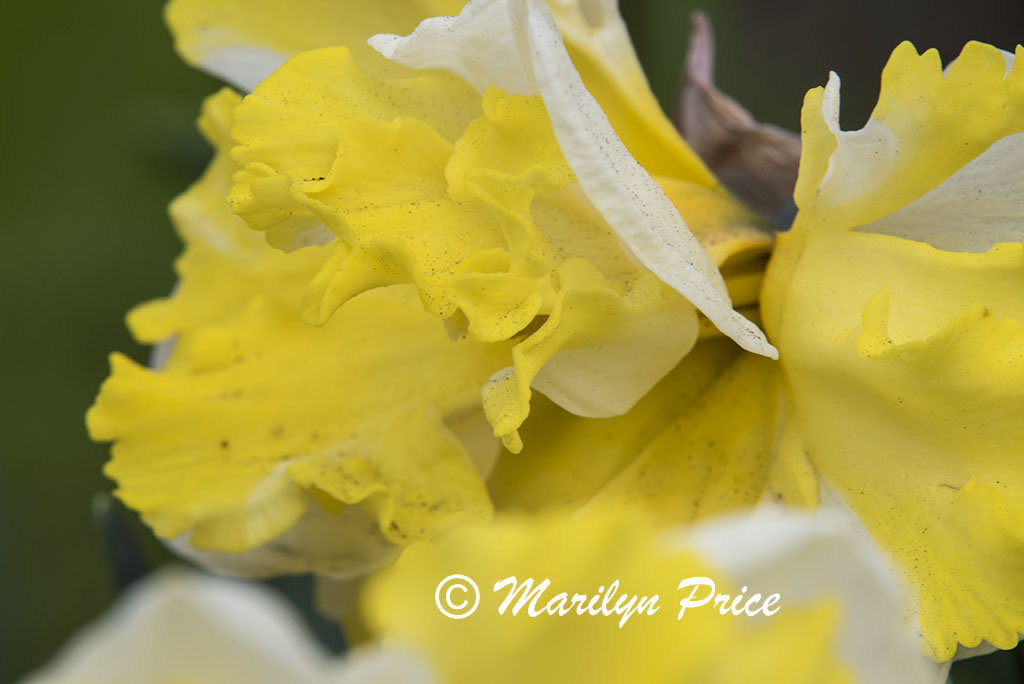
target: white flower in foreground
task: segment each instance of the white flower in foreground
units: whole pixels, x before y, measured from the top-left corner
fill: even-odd
[[[358,657],[355,661],[332,658],[312,640],[296,616],[283,601],[268,590],[251,585],[172,568],[134,586],[111,611],[76,635],[48,666],[30,676],[21,684],[79,684],[97,682],[108,684],[165,684],[176,682],[195,684],[348,684],[368,683],[425,684],[434,681],[416,661],[402,654],[380,652]]]

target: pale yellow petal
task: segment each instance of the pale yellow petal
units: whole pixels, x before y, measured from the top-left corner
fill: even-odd
[[[719,339],[703,341],[632,409],[623,416],[605,419],[588,419],[575,416],[542,398],[538,399],[534,410],[522,429],[525,446],[521,453],[502,455],[488,483],[496,506],[501,509],[539,510],[561,505],[583,507],[611,481],[639,457],[641,453],[702,395],[712,387],[720,375],[735,359],[738,350],[726,341]]]
[[[776,363],[751,354],[740,354],[727,370],[671,424],[622,472],[595,499],[644,510],[662,524],[681,523],[725,514],[754,507],[764,495],[774,460],[780,395]]]

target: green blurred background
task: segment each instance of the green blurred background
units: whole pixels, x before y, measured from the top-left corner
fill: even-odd
[[[100,472],[108,448],[88,442],[82,418],[107,370],[106,354],[119,349],[141,360],[148,353],[129,338],[123,315],[136,302],[168,293],[174,280],[170,264],[180,248],[164,212],[168,201],[199,175],[210,153],[192,126],[201,98],[217,89],[218,82],[186,67],[175,55],[157,2],[56,0],[50,3],[5,3],[1,66],[4,106],[0,107],[2,246],[0,253],[0,426],[0,682],[13,681],[43,662],[76,629],[101,612],[116,594],[108,557],[92,512],[93,497],[112,488]],[[830,3],[817,0],[620,0],[658,96],[670,108],[689,31],[689,11],[700,6],[712,15],[718,39],[718,83],[760,118],[796,130],[803,92],[826,81],[830,68],[843,76],[843,124],[858,127],[866,118],[877,93],[879,72],[890,50],[905,38],[922,47],[937,47],[947,60],[970,38],[1010,49],[1024,38],[1024,1],[990,0],[971,3],[919,0]],[[1003,653],[956,666],[956,682],[1021,682],[1019,654]],[[147,538],[143,546],[153,564],[167,559],[160,546]]]

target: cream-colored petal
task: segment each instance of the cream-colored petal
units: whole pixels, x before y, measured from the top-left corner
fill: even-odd
[[[130,682],[134,684],[165,684],[169,682],[216,682],[224,684],[279,684],[286,681],[301,684],[327,684],[331,666],[327,655],[313,640],[297,615],[276,595],[252,585],[206,576],[174,567],[132,587],[112,611],[77,635],[46,668],[29,677],[23,684],[79,684],[83,682]]]
[[[346,506],[334,513],[309,500],[305,511],[292,528],[268,542],[246,552],[228,552],[199,548],[191,541],[191,531],[166,542],[177,554],[218,573],[243,577],[270,577],[286,574],[302,574],[311,572],[321,576],[339,578],[359,576],[397,558],[399,548],[384,536],[377,521],[360,506]]]
[[[998,140],[984,152],[934,189],[882,219],[857,227],[858,231],[890,235],[923,242],[947,251],[983,253],[1000,242],[1024,241],[1024,208],[1020,199],[1024,196],[1024,133],[1018,133]]]
[[[394,33],[376,35],[370,38],[369,45],[390,60],[412,68],[437,68],[453,73],[463,78],[481,93],[491,86],[498,86],[511,94],[530,95],[538,92],[520,50],[524,48],[515,32],[510,29],[511,13],[524,11],[513,3],[503,1],[473,0],[456,16],[432,17],[421,22],[412,33],[404,37]]]
[[[47,666],[23,680],[21,684],[81,684],[85,682],[152,684],[187,682],[230,684],[432,684],[437,681],[434,671],[424,661],[406,650],[369,646],[349,651],[345,659],[331,657],[320,647],[298,615],[277,594],[261,586],[217,578],[178,568],[168,568],[133,585],[109,612],[74,636]]]
[[[845,514],[834,511],[813,515],[798,515],[781,508],[765,507],[749,516],[734,516],[706,522],[691,533],[681,535],[681,542],[696,548],[711,561],[744,584],[759,582],[772,586],[788,600],[811,601],[815,596],[834,595],[841,597],[843,607],[839,647],[845,661],[854,664],[861,682],[917,682],[928,684],[940,682],[938,665],[921,653],[914,633],[900,618],[906,607],[899,580],[878,548],[856,530],[857,522]]]

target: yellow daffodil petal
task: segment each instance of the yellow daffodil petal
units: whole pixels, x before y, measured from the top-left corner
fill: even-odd
[[[1022,59],[1009,68],[997,49],[970,43],[944,78],[935,52],[918,56],[908,44],[898,47],[886,69],[878,108],[866,128],[828,140],[821,123],[820,94],[809,93],[804,122],[810,137],[801,169],[800,213],[791,231],[781,235],[764,283],[762,306],[766,328],[781,350],[787,398],[785,443],[800,450],[818,474],[860,518],[865,528],[901,569],[915,591],[919,627],[934,658],[952,659],[959,645],[974,647],[984,640],[999,648],[1012,648],[1024,631],[1024,597],[1019,588],[1024,569],[1024,465],[1020,461],[1024,396],[1024,305],[1017,294],[1024,285],[1024,245],[1020,241],[1018,130],[1024,127]],[[991,200],[982,207],[964,194],[969,187]]]
[[[938,53],[934,49],[919,55],[910,43],[903,43],[894,51],[883,72],[879,101],[867,124],[860,131],[839,130],[839,78],[833,74],[826,88],[810,91],[803,107],[804,151],[794,199],[802,212],[827,214],[827,227],[838,229],[861,226],[891,214],[939,185],[1000,139],[1024,130],[1024,60],[1017,60],[1009,70],[1003,54],[994,47],[971,42],[944,76]]]
[[[165,539],[187,534],[193,548],[242,554],[269,544],[278,555],[261,556],[259,571],[310,571],[340,575],[363,570],[376,559],[360,557],[360,551],[377,555],[435,533],[460,519],[488,516],[491,506],[479,472],[454,427],[477,408],[483,383],[510,353],[508,345],[451,340],[440,320],[424,311],[415,293],[401,286],[355,299],[321,328],[303,324],[299,314],[303,288],[330,256],[330,248],[311,247],[289,255],[272,248],[231,212],[223,200],[234,164],[226,154],[230,114],[240,98],[226,90],[208,101],[202,124],[219,151],[206,176],[171,207],[188,249],[176,265],[182,281],[172,298],[141,306],[129,318],[138,337],[147,342],[174,334],[173,349],[162,369],[146,369],[118,354],[112,358],[113,370],[87,420],[94,439],[116,441],[107,473],[119,483],[118,495]]]
[[[339,48],[304,53],[266,81],[239,108],[232,134],[238,144],[231,154],[240,167],[230,201],[252,227],[268,231],[268,242],[287,251],[328,241],[332,236],[302,202],[307,193],[322,191],[348,192],[347,198],[361,209],[380,207],[385,212],[394,205],[412,204],[438,192],[437,187],[418,188],[418,181],[427,181],[452,152],[444,146],[454,142],[472,119],[479,115],[479,97],[457,79],[443,74],[433,74],[411,79],[374,77],[357,66],[347,49]],[[376,123],[377,146],[361,138],[364,133],[372,133]],[[411,113],[418,117],[402,126],[395,120]],[[345,176],[349,173],[361,173],[362,186]],[[402,170],[398,179],[373,175]],[[390,152],[375,165],[376,153]],[[394,169],[395,164],[410,163],[409,169]],[[356,128],[341,136],[342,125]],[[408,143],[394,150],[391,142]],[[386,138],[384,149],[378,149],[381,137]]]
[[[774,460],[779,399],[776,366],[769,361],[751,354],[741,354],[707,390],[639,454],[637,458],[598,495],[597,501],[605,500],[645,511],[663,524],[680,523],[754,507],[764,494]]]
[[[733,309],[723,278],[672,203],[653,178],[628,151],[592,94],[588,91],[572,61],[548,7],[539,0],[473,0],[458,17],[439,17],[426,20],[409,36],[385,35],[374,37],[370,43],[390,59],[412,68],[442,69],[461,76],[481,92],[493,84],[516,94],[541,95],[557,141],[584,193],[632,253],[645,266],[689,300],[723,332],[748,350],[777,359],[777,353],[757,326]]]
[[[363,599],[368,622],[390,647],[409,647],[434,666],[445,682],[589,681],[642,683],[692,681],[731,683],[756,681],[767,672],[786,682],[931,682],[925,660],[906,647],[907,639],[892,608],[899,606],[890,578],[878,573],[870,554],[845,553],[846,566],[828,566],[828,552],[856,546],[848,534],[803,518],[737,521],[709,532],[708,539],[675,531],[663,535],[629,511],[596,507],[577,516],[555,511],[529,518],[506,514],[485,525],[463,525],[432,542],[410,546],[395,565],[371,578]],[[764,578],[779,577],[782,567],[789,571],[779,613],[756,621],[690,607],[679,617],[680,581],[695,577],[710,577],[718,590],[733,595],[742,585],[765,596],[773,591]],[[512,587],[496,585],[511,576],[520,587],[530,578],[539,595],[530,614],[530,597],[512,614],[521,592],[499,613]],[[623,618],[626,602],[632,595],[657,597],[658,610]],[[476,609],[463,619],[450,619],[439,612],[438,605],[456,609],[461,600],[476,601]],[[479,593],[445,591],[459,582],[456,574],[473,579]],[[721,551],[722,546],[746,548],[737,564]],[[865,588],[876,593],[856,608],[847,606]],[[593,613],[577,610],[580,596],[584,606],[596,594],[597,609]],[[600,600],[611,591],[605,614],[600,614]],[[872,620],[886,623],[876,630]]]
[[[175,38],[175,48],[187,62],[196,65],[246,91],[250,90],[293,55],[307,50],[335,46],[345,46],[357,53],[361,62],[371,64],[377,56],[365,43],[375,33],[412,30],[422,20],[431,16],[458,13],[466,0],[384,0],[372,2],[317,0],[301,0],[285,4],[271,0],[172,0],[166,8],[166,19]]]
[[[741,354],[720,339],[702,342],[625,416],[603,420],[589,420],[569,415],[554,406],[543,405],[523,430],[528,445],[521,454],[502,456],[488,483],[497,506],[535,510],[561,504],[580,506],[602,500],[641,510],[664,524],[693,520],[755,505],[764,495],[773,466],[779,389],[773,364],[748,354]],[[542,432],[548,439],[532,438]]]
[[[561,506],[583,507],[634,460],[689,406],[708,389],[737,356],[736,346],[720,338],[699,342],[688,355],[627,413],[618,417],[602,419],[587,419],[571,414],[543,397],[537,398],[530,417],[521,430],[525,445],[521,453],[501,456],[487,483],[497,509],[534,511]]]
[[[576,190],[575,178],[556,141],[541,98],[510,95],[491,87],[481,99],[457,77],[434,71],[415,78],[384,79],[359,71],[344,48],[303,53],[262,83],[238,109],[233,158],[243,166],[229,200],[251,226],[268,230],[271,242],[293,248],[314,242],[325,225],[339,240],[306,292],[304,311],[307,321],[321,325],[343,304],[362,292],[397,283],[414,283],[428,312],[451,321],[462,321],[470,338],[484,342],[513,341],[510,366],[498,372],[484,390],[484,407],[496,433],[512,451],[522,447],[516,431],[528,414],[532,385],[568,409],[582,415],[606,416],[624,413],[683,357],[697,339],[698,325],[692,305],[630,259],[612,230]]]
[[[755,506],[764,496],[774,469],[779,397],[777,371],[772,363],[750,354],[737,354],[735,348],[720,339],[703,341],[637,405],[623,416],[602,420],[585,419],[565,413],[557,407],[543,403],[522,430],[527,445],[520,454],[502,456],[487,483],[498,509],[537,510],[559,505],[585,506],[593,502],[605,502],[643,512],[662,524],[681,523]]]
[[[1024,340],[1024,310],[1010,293],[1024,285],[1024,253],[1019,245],[1002,245],[983,255],[955,254],[892,237],[857,233],[809,233],[799,224],[780,241],[779,249],[801,253],[784,292],[774,289],[775,265],[770,268],[764,303],[773,337],[781,347],[792,409],[787,416],[816,470],[844,497],[879,544],[891,554],[917,588],[920,626],[937,659],[951,658],[958,643],[974,647],[983,639],[1005,649],[1014,645],[1024,628],[1024,599],[1016,588],[1024,559],[1024,538],[1015,520],[1024,515],[1024,489],[1019,484],[1018,444],[1024,438],[1016,408],[1024,398],[1024,365],[1020,364]]]

